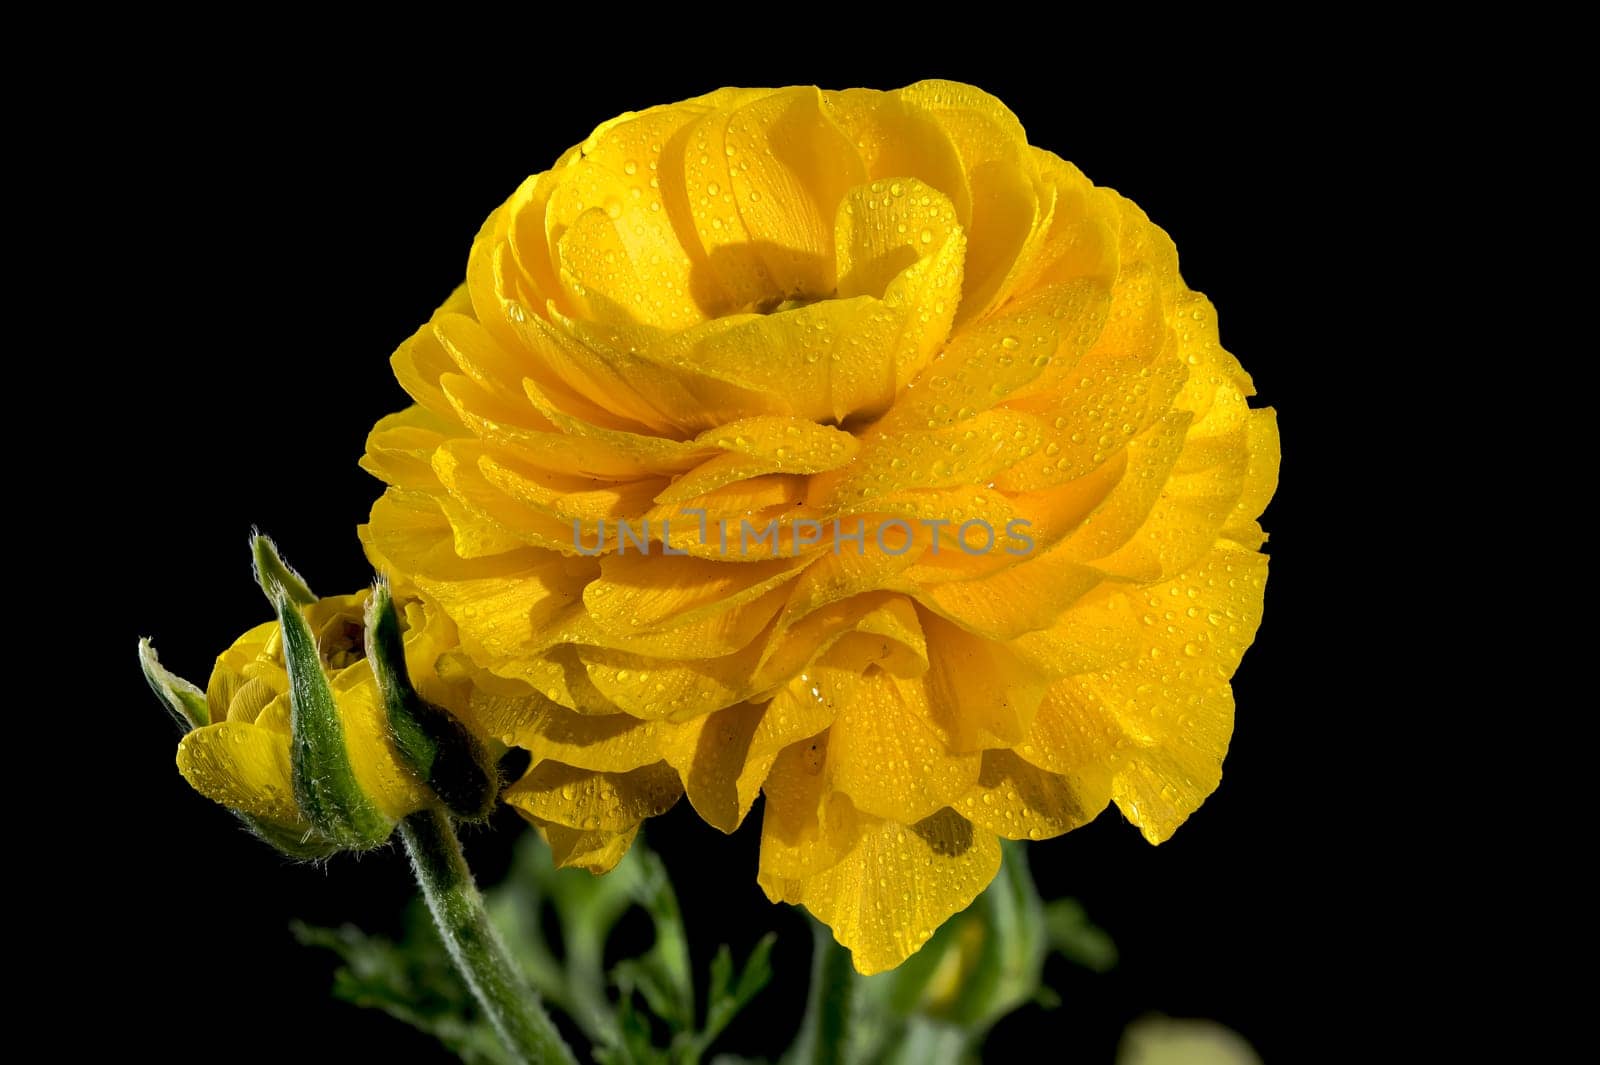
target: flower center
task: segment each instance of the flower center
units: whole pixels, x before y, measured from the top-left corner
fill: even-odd
[[[353,618],[347,615],[342,615],[331,620],[319,634],[318,643],[319,653],[324,663],[329,669],[337,671],[363,660],[365,656],[363,623],[359,617]]]

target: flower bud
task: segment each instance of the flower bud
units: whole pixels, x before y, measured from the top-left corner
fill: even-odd
[[[412,731],[434,742],[433,760],[419,759],[415,738],[401,738],[365,653],[364,623],[371,591],[319,599],[281,559],[268,539],[257,537],[251,542],[257,577],[279,618],[246,632],[218,657],[205,691],[163,668],[148,640],[140,642],[140,665],[152,688],[185,732],[176,756],[180,771],[197,791],[232,810],[256,835],[294,858],[323,858],[342,849],[366,849],[387,841],[395,822],[411,813],[442,803],[453,811],[479,815],[492,799],[494,780],[473,761],[480,778],[474,791],[462,760],[471,740],[443,739],[453,721],[441,704],[455,709],[455,689],[431,672],[439,654],[455,645],[453,627],[436,623],[414,599],[397,605],[386,590],[393,630],[388,655],[415,701],[435,711],[413,710],[411,720],[427,717],[428,725]],[[429,692],[426,704],[416,690]]]

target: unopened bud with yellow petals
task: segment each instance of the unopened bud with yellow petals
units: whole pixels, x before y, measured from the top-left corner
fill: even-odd
[[[255,834],[295,858],[320,858],[344,849],[365,849],[385,843],[397,821],[415,811],[443,805],[455,812],[461,802],[443,802],[398,743],[384,695],[366,655],[365,622],[372,590],[318,600],[262,536],[252,541],[257,576],[279,618],[247,631],[218,657],[205,691],[162,668],[149,640],[140,643],[140,663],[153,689],[186,730],[176,755],[180,772],[198,792],[232,809]],[[452,702],[451,687],[425,671],[453,640],[449,623],[431,624],[418,601],[405,596],[399,604],[384,591],[393,625],[393,643],[411,664],[404,683],[414,695],[413,677],[432,694],[438,721],[454,721],[438,701]],[[493,776],[479,786],[493,796]]]

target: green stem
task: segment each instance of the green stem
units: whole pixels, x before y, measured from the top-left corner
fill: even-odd
[[[830,930],[820,922],[813,920],[813,966],[806,1013],[802,1028],[798,1061],[807,1065],[841,1065],[847,1058],[847,1041],[852,1011],[855,974],[849,951],[836,942]]]
[[[539,1065],[576,1061],[521,973],[511,961],[488,916],[448,817],[442,811],[430,810],[411,815],[401,822],[400,831],[426,902],[452,958],[507,1048],[522,1061]]]

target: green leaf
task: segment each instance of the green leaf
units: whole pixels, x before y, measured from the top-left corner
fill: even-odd
[[[335,975],[334,996],[358,1006],[378,1009],[430,1035],[470,1065],[517,1065],[516,1059],[506,1051],[486,1018],[481,1016],[468,988],[452,967],[442,943],[425,920],[414,920],[403,945],[365,934],[350,926],[335,929],[314,927],[297,922],[291,928],[301,944],[333,951],[343,963]]]
[[[638,841],[613,872],[599,878],[579,869],[555,869],[547,846],[531,831],[518,844],[506,881],[485,892],[485,905],[510,954],[548,1006],[568,1015],[590,1040],[594,1059],[607,1065],[696,1065],[727,1027],[771,980],[774,936],[762,938],[737,970],[726,947],[715,958],[709,980],[704,1024],[697,1027],[688,945],[677,901],[662,861]],[[399,944],[350,929],[296,929],[303,941],[339,951],[351,975],[341,976],[340,997],[379,1009],[430,1033],[455,1050],[493,1036],[464,983],[454,973],[430,923],[422,919]],[[646,912],[655,930],[655,942],[643,955],[624,960],[607,972],[604,961],[606,943],[622,917],[635,905]],[[542,914],[549,911],[560,927],[564,954],[559,958],[542,933]],[[669,1034],[665,1048],[657,1043],[663,1028]],[[499,1065],[498,1059],[467,1059]]]
[[[771,953],[776,940],[775,933],[767,933],[755,946],[735,980],[731,951],[726,945],[721,946],[713,961],[707,999],[707,1013],[704,1027],[688,1044],[684,1060],[692,1062],[698,1060],[727,1027],[758,993],[765,988],[772,978]]]
[[[615,974],[621,987],[624,980],[633,982],[653,1011],[674,1033],[692,1029],[695,1017],[693,980],[687,941],[679,907],[664,865],[657,855],[636,844],[629,856],[635,858],[631,897],[634,902],[645,910],[651,919],[655,934],[654,944],[643,956],[621,964]]]
[[[654,1045],[652,1029],[648,1017],[636,1010],[630,998],[624,998],[618,1006],[618,1022],[619,1042],[607,1047],[597,1048],[594,1055],[596,1060],[604,1065],[669,1065],[670,1057]]]

